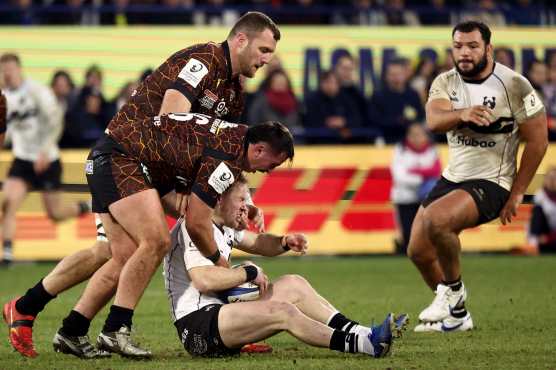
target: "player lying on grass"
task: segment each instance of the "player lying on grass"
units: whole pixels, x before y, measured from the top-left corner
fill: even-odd
[[[390,313],[380,326],[366,327],[344,316],[314,290],[307,280],[298,275],[284,275],[271,284],[260,267],[249,262],[241,268],[231,269],[217,266],[201,254],[188,235],[184,223],[180,219],[171,232],[171,249],[164,259],[164,275],[174,321],[180,339],[187,351],[194,356],[218,357],[238,354],[243,345],[268,338],[282,331],[286,331],[298,339],[310,345],[350,353],[364,353],[376,357],[383,357],[389,352],[392,342],[392,329],[403,330],[408,315],[402,315],[395,319]],[[256,234],[249,231],[236,231],[244,228],[248,190],[245,178],[240,178],[223,195],[216,205],[213,220],[214,236],[221,254],[229,259],[232,246],[254,255],[275,256],[290,250],[304,254],[307,248],[307,240],[303,234],[288,234],[282,237],[269,234]],[[252,282],[260,287],[260,298],[254,301],[225,304],[218,292],[237,286],[248,281]]]
[[[25,357],[37,357],[32,338],[32,328],[37,316],[49,302],[65,291],[88,279],[111,258],[110,246],[99,217],[96,215],[97,239],[91,247],[76,252],[62,259],[51,272],[39,281],[22,296],[11,300],[4,305],[3,314],[9,329],[9,340],[13,348]],[[70,331],[67,336],[73,336],[81,343],[75,355],[79,357],[90,358],[98,357],[101,353],[88,343],[83,343],[83,339],[88,331],[90,322],[95,314],[91,314],[87,296],[81,298],[64,322],[66,328],[75,328],[76,333]],[[249,218],[258,230],[264,230],[264,218],[261,210],[250,203],[249,208]],[[178,216],[174,207],[176,203],[176,195],[174,191],[162,198],[165,211],[169,215]],[[108,291],[112,291],[117,283],[117,274],[109,281],[105,279],[105,285]],[[83,325],[76,325],[76,321]],[[85,332],[81,336],[80,332]]]

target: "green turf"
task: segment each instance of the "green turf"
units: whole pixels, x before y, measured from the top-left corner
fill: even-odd
[[[477,369],[556,369],[556,291],[555,284],[556,257],[465,256],[463,260],[465,282],[469,291],[468,305],[476,325],[476,330],[465,333],[439,334],[417,334],[410,331],[396,343],[391,357],[377,360],[361,355],[350,355],[310,347],[283,333],[269,340],[274,347],[274,354],[245,356],[233,359],[192,359],[183,351],[170,320],[167,301],[160,272],[155,276],[136,313],[134,320],[139,341],[149,346],[155,353],[154,361],[136,362],[115,356],[111,359],[87,361],[52,352],[50,342],[54,333],[80,293],[82,286],[75,288],[53,301],[40,316],[35,325],[35,340],[40,357],[30,360],[13,353],[5,338],[0,346],[0,369],[100,369],[276,369],[280,368],[317,369]],[[373,319],[380,321],[388,311],[408,311],[413,318],[433,299],[413,267],[406,259],[399,257],[359,257],[341,258],[331,257],[263,259],[258,261],[272,278],[287,273],[303,274],[321,294],[348,316],[365,323]],[[17,294],[21,294],[52,268],[51,264],[13,266],[10,270],[0,270],[0,297],[2,302]],[[94,340],[106,314],[104,310],[92,325],[91,332]]]

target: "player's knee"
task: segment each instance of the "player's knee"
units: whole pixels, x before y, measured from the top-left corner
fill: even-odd
[[[299,275],[295,274],[287,274],[280,279],[282,283],[288,287],[288,293],[294,296],[298,296],[304,292],[306,288],[309,284],[306,279]],[[290,302],[297,299],[289,300]],[[297,297],[292,297],[295,298]]]
[[[450,218],[445,215],[433,212],[428,209],[425,212],[423,221],[425,230],[428,236],[432,239],[434,239],[450,230]]]
[[[47,211],[46,209],[47,216],[52,222],[57,223],[63,221],[63,218],[55,209],[47,208]]]
[[[407,251],[407,256],[416,264],[423,264],[432,262],[435,260],[435,256],[434,251],[426,249],[418,245],[417,241],[413,240],[415,241],[409,243]]]
[[[148,245],[149,250],[150,250],[159,257],[163,257],[169,251],[171,242],[170,237],[168,232],[164,233],[156,233],[150,236],[145,240],[145,244]]]
[[[111,257],[110,245],[108,242],[104,241],[97,241],[93,247],[92,246],[92,250],[95,260],[99,262],[99,263],[103,263],[110,259]]]

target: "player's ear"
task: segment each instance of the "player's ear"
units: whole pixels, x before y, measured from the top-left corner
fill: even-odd
[[[238,47],[241,51],[243,49],[248,45],[249,41],[247,34],[243,32],[238,32],[235,36]]]

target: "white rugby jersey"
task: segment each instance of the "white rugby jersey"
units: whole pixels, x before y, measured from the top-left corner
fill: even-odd
[[[35,161],[41,152],[45,153],[48,159],[52,161],[59,158],[58,140],[63,128],[62,115],[53,92],[47,87],[26,78],[19,88],[12,90],[7,88],[2,91],[6,97],[8,106],[7,115],[7,121],[8,127],[7,136],[12,143],[14,157],[30,161]]]
[[[474,179],[485,179],[496,183],[510,191],[516,171],[516,156],[519,143],[519,125],[544,109],[543,103],[527,79],[518,73],[497,62],[493,71],[485,80],[465,82],[455,68],[436,77],[431,86],[428,100],[443,99],[450,100],[454,109],[462,109],[477,105],[484,105],[493,109],[496,120],[487,127],[483,127],[472,124],[462,124],[447,132],[449,151],[449,162],[442,175],[450,181],[457,182]]]
[[[183,219],[180,219],[171,231],[171,249],[164,259],[163,272],[166,288],[171,307],[171,314],[174,322],[192,312],[196,311],[209,304],[224,304],[224,302],[214,294],[202,294],[193,285],[187,271],[195,267],[206,266],[215,266],[212,262],[201,254],[188,235]],[[224,226],[221,228],[213,224],[214,236],[217,245],[222,256],[229,260],[233,246],[238,244],[243,238],[244,233]]]

